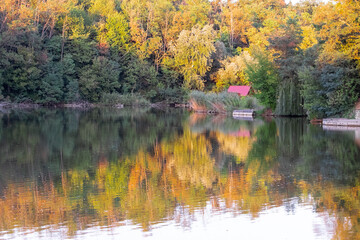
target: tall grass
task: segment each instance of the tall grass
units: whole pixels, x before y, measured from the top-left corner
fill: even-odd
[[[260,104],[256,98],[251,96],[241,97],[234,93],[220,92],[222,93],[206,93],[199,91],[192,91],[190,94],[190,102],[192,107],[195,111],[204,112],[209,112],[207,111],[223,113],[232,111],[236,109],[253,109],[256,111],[261,111],[264,107],[260,105]]]

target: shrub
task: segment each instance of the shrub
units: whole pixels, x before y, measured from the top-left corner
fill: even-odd
[[[101,103],[107,105],[113,105],[122,104],[126,106],[146,106],[150,105],[150,102],[143,97],[138,94],[126,94],[122,95],[118,93],[103,93],[101,99]]]
[[[186,89],[182,88],[163,88],[165,89],[160,89],[157,94],[157,98],[156,99],[160,101],[163,101],[169,104],[182,103],[186,102],[188,97],[188,93],[187,93]]]

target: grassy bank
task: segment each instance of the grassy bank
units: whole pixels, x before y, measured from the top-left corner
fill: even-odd
[[[218,93],[207,93],[199,91],[191,91],[188,96],[180,96],[185,102],[177,105],[185,107],[190,106],[195,112],[217,113],[221,113],[225,114],[237,109],[253,109],[257,112],[262,112],[264,108],[255,97],[248,96],[246,97],[239,97],[237,94],[224,92]],[[119,108],[124,106],[137,107],[137,106],[146,107],[170,106],[171,102],[167,101],[165,102],[153,103],[140,94],[128,94],[108,93],[102,95],[99,101],[95,103],[84,101],[66,103],[42,104],[30,103],[32,102],[21,103],[6,101],[0,102],[0,107],[4,108],[31,107],[50,106],[59,107],[82,108],[107,106]],[[188,101],[184,100],[188,98]]]
[[[220,92],[222,93],[206,93],[198,91],[192,91],[189,96],[190,100],[189,101],[192,109],[197,112],[202,112],[223,113],[232,112],[233,110],[240,109],[253,109],[258,112],[264,109],[260,104],[256,98],[251,96],[241,97],[234,93]]]

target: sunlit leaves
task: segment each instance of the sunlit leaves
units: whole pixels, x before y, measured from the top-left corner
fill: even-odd
[[[206,73],[209,69],[211,65],[211,58],[210,60],[211,53],[215,51],[214,42],[214,31],[212,25],[207,25],[201,29],[199,26],[193,27],[191,31],[184,30],[180,33],[179,37],[172,47],[172,52],[174,56],[175,66],[184,74],[185,82],[186,87],[190,88],[194,88],[201,89],[204,87],[204,82],[202,78]]]
[[[246,66],[246,62],[250,63],[252,60],[248,52],[244,52],[239,56],[235,56],[231,58],[228,58],[222,62],[223,66],[223,67],[218,70],[214,76],[214,80],[216,83],[216,89],[217,91],[221,91],[225,90],[231,85],[249,85],[248,79],[246,77],[245,72]]]
[[[116,5],[114,0],[91,0],[91,6],[89,10],[90,13],[95,14],[101,16],[107,16],[113,14],[115,11],[115,5]]]
[[[130,34],[128,24],[124,16],[124,15],[118,13],[113,15],[112,15],[107,19],[106,28],[106,38],[110,45],[112,47],[120,51],[125,51],[129,49]]]
[[[359,2],[347,0],[342,0],[335,4],[328,4],[319,6],[316,10],[316,13],[314,17],[314,23],[320,27],[319,35],[324,42],[325,40],[324,46],[323,55],[335,54],[339,51],[345,54],[353,59],[357,60],[359,65],[360,56],[359,52],[360,46],[359,34],[360,30],[360,23],[358,19],[358,13],[360,9]]]
[[[313,46],[318,43],[317,39],[316,38],[316,32],[314,27],[309,26],[305,26],[301,28],[302,30],[302,41],[299,46],[300,48],[304,50]]]
[[[223,10],[222,15],[223,18],[222,21],[223,28],[221,33],[226,34],[230,37],[229,38],[228,42],[231,47],[244,47],[244,46],[248,47],[248,41],[247,30],[251,27],[250,14],[248,11],[244,11],[244,5],[240,5],[240,2],[233,3],[229,2]]]

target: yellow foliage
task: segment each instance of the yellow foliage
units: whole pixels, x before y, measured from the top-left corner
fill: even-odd
[[[89,8],[90,13],[99,15],[105,17],[106,17],[115,13],[115,4],[114,0],[91,0],[91,5],[90,10]]]
[[[215,180],[216,176],[214,169],[214,165],[215,161],[209,155],[209,151],[211,150],[211,146],[207,139],[204,136],[191,133],[190,130],[185,130],[184,135],[173,145],[173,149],[167,149],[174,153],[169,156],[167,167],[172,169],[177,173],[178,177],[181,181],[189,182],[196,186],[205,186],[206,188],[210,188]]]
[[[302,35],[303,39],[299,47],[300,47],[300,49],[306,50],[306,49],[311,47],[317,44],[318,42],[316,36],[316,32],[314,27],[312,26],[303,26],[302,28],[301,26],[302,31]]]
[[[210,68],[211,64],[211,53],[215,51],[214,42],[215,38],[215,34],[212,25],[207,25],[202,28],[198,26],[192,28],[191,31],[185,30],[181,31],[178,39],[171,47],[172,54],[174,55],[174,63],[175,67],[179,69],[183,73],[186,87],[191,88],[199,89],[203,89],[204,85],[202,78]]]
[[[237,159],[237,163],[245,162],[248,156],[249,151],[251,150],[251,146],[253,141],[254,140],[247,136],[240,137],[236,136],[231,136],[218,132],[215,135],[217,140],[219,143],[221,150],[225,153],[230,155],[234,155]],[[246,128],[242,131],[246,132]]]
[[[219,69],[213,76],[213,78],[216,83],[216,91],[218,92],[222,91],[226,89],[231,85],[250,85],[245,75],[244,71],[246,68],[246,62],[251,62],[252,58],[247,51],[243,51],[241,55],[227,58],[222,62],[223,68]]]
[[[331,55],[339,55],[343,54],[358,61],[360,65],[360,37],[358,33],[360,32],[360,24],[358,20],[358,14],[360,10],[360,6],[356,1],[342,0],[335,4],[329,3],[325,5],[320,5],[316,10],[314,17],[314,23],[322,26],[319,32],[319,37],[325,42],[323,50],[320,58],[324,61],[331,61]]]

